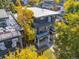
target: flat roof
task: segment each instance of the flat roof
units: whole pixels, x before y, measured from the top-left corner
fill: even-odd
[[[33,11],[35,19],[36,18],[37,18],[45,16],[53,15],[60,14],[60,12],[58,11],[53,11],[46,9],[35,7],[28,7],[30,8],[26,8],[28,9],[32,11]]]
[[[8,17],[6,12],[5,9],[0,9],[0,19],[5,18],[7,18]]]

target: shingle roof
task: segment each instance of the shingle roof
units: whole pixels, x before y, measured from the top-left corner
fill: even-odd
[[[8,17],[6,11],[4,9],[0,9],[0,19],[3,18],[4,18]]]

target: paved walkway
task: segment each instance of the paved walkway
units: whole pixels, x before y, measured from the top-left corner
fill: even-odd
[[[50,46],[49,44],[48,46],[49,48],[52,52],[53,59],[57,59],[54,53],[55,53],[54,48],[53,50],[54,45]]]
[[[55,53],[54,48],[53,50],[53,45],[49,48],[52,52],[53,59],[57,59],[54,53]]]

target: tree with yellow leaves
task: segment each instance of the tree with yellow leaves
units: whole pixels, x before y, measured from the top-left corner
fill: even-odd
[[[18,16],[17,21],[24,30],[24,34],[23,32],[24,36],[24,37],[27,41],[32,40],[34,40],[36,36],[35,28],[34,30],[31,26],[33,22],[32,16],[33,18],[33,12],[32,11],[27,9],[27,8],[22,6],[18,0],[17,1],[19,2],[16,2],[20,5],[16,7],[17,13]]]
[[[24,49],[20,50],[22,51],[16,50],[16,52],[11,53],[13,52],[9,52],[9,55],[5,55],[5,58],[3,59],[49,59],[47,57],[43,55],[40,56],[36,53],[38,52],[34,52],[36,51],[29,49],[31,48],[26,48]]]
[[[24,49],[22,49],[19,53],[19,50],[17,50],[17,51],[12,53],[11,51],[8,56],[7,54],[4,59],[37,59],[37,53],[33,51],[28,48]]]
[[[63,1],[61,0],[55,0],[53,1],[57,4],[59,4]]]
[[[24,37],[28,40],[34,40],[36,35],[35,31],[36,30],[31,27],[33,21],[32,16],[32,12],[28,10],[25,10],[25,13],[23,10],[22,14],[23,13],[22,15],[20,10],[20,14],[18,14],[18,18],[17,21],[21,26],[22,27],[24,28]]]

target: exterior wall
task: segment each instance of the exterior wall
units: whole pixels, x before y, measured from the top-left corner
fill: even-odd
[[[39,36],[39,38],[37,37],[37,39],[36,39],[36,45],[39,48],[43,47],[43,46],[50,46],[50,38],[51,38],[49,31],[51,26],[53,27],[54,19],[52,17],[51,18],[49,18],[50,16],[47,17],[45,19],[41,20],[40,19],[37,19],[38,21],[37,21],[37,24],[39,23],[39,27],[36,25],[38,28],[37,28],[37,32],[39,32],[39,34],[37,34]],[[48,34],[43,35],[43,33],[45,33],[48,32]],[[46,39],[45,37],[47,37]],[[41,24],[42,24],[42,27]],[[39,34],[41,34],[39,35]],[[44,39],[43,38],[44,38]],[[41,40],[42,40],[42,41]],[[44,40],[44,41],[43,41]]]
[[[6,40],[0,41],[0,55],[1,57],[7,53],[7,52],[11,51],[15,51],[17,49],[15,48],[22,47],[22,44],[21,37],[17,37],[19,38],[15,38]],[[18,45],[18,43],[19,43],[19,44]]]

